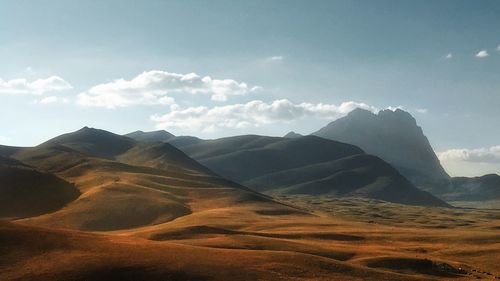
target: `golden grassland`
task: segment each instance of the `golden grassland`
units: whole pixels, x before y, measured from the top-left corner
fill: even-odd
[[[0,222],[0,280],[439,280],[500,279],[500,211],[496,209],[446,208],[417,207],[357,199],[337,199],[329,197],[293,196],[273,198],[253,192],[243,187],[212,175],[201,172],[140,166],[84,156],[70,152],[65,155],[41,150],[34,153],[16,156],[24,162],[55,174],[76,187],[82,195],[59,210],[34,217]]]

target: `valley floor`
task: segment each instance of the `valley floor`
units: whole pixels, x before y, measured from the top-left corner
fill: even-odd
[[[86,232],[35,226],[28,221],[0,222],[0,280],[257,280],[463,280],[478,279],[491,280],[500,279],[500,210],[458,209],[412,207],[367,200],[289,196],[279,198],[281,202],[302,207],[309,212],[283,212],[261,209],[249,204],[228,208],[200,210],[165,223],[114,232]]]

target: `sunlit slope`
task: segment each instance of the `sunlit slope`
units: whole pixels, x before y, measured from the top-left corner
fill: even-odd
[[[67,134],[49,141],[37,147],[24,149],[13,155],[22,162],[58,176],[74,184],[82,194],[79,198],[58,211],[38,217],[26,219],[25,222],[48,226],[87,230],[100,230],[104,231],[133,228],[164,223],[179,217],[191,214],[198,210],[249,204],[262,209],[293,210],[293,208],[276,203],[269,198],[216,175],[169,144],[157,144],[147,145],[104,131],[86,128],[71,134]],[[112,141],[119,149],[110,152],[108,141]],[[131,146],[128,150],[122,151],[127,146]],[[97,155],[108,158],[99,158]]]

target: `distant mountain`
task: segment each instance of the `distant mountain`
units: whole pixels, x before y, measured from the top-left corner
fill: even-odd
[[[363,109],[355,109],[346,116],[332,122],[318,131],[313,133],[314,135],[333,140],[349,143],[358,146],[366,152],[378,156],[391,164],[401,173],[412,182],[417,185],[421,185],[430,182],[442,180],[449,180],[449,176],[441,165],[428,140],[423,133],[422,128],[417,125],[416,121],[409,113],[399,109],[394,111],[390,110],[383,110],[376,114]]]
[[[34,169],[13,159],[0,157],[0,218],[21,218],[40,215],[58,210],[70,202],[76,199],[80,194],[77,188],[69,183],[51,174],[41,172]]]
[[[134,147],[123,154],[116,157],[118,161],[134,165],[144,166],[162,169],[171,171],[174,170],[178,171],[196,173],[213,174],[210,170],[196,161],[188,157],[180,150],[168,143],[154,143],[152,144],[139,144]]]
[[[139,130],[125,135],[124,136],[131,138],[137,141],[149,143],[160,142],[166,142],[171,139],[175,138],[175,136],[167,131],[161,130],[149,132],[144,132]]]
[[[199,142],[203,140],[193,136],[176,136],[170,133],[163,130],[159,131],[145,132],[141,131],[137,131],[124,135],[125,136],[133,139],[140,142],[152,143],[157,142],[167,142],[172,144],[175,146],[182,146]]]
[[[496,174],[490,174],[478,177],[454,177],[447,181],[436,182],[432,185],[423,187],[427,190],[447,201],[475,201],[500,200],[500,176]]]
[[[295,131],[291,131],[285,135],[284,134],[284,138],[299,138],[303,136],[303,135],[293,132]]]
[[[206,140],[178,146],[184,152],[215,172],[221,175],[258,191],[273,192],[279,192],[287,194],[333,194],[339,196],[355,196],[380,199],[391,202],[416,205],[439,206],[448,206],[447,204],[428,193],[420,190],[407,180],[396,170],[378,157],[365,154],[361,149],[355,146],[314,136],[307,136],[299,138],[285,138],[247,135],[213,140]]]

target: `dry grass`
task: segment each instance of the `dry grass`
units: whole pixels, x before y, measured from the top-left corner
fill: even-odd
[[[138,166],[83,156],[68,150],[54,154],[50,150],[18,156],[27,162],[55,173],[78,188],[82,195],[58,211],[14,222],[0,222],[0,280],[316,280],[469,280],[473,278],[500,279],[500,210],[416,207],[357,199],[338,199],[327,197],[287,196],[274,200],[208,174],[184,173],[149,167]]]

